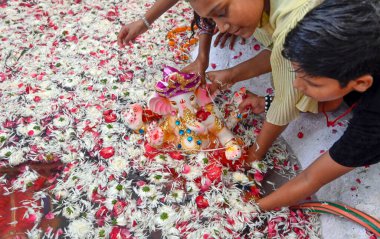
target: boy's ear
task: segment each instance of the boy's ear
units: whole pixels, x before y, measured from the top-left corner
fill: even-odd
[[[360,77],[355,80],[353,80],[353,84],[352,86],[356,91],[360,92],[364,92],[369,88],[372,86],[373,82],[373,77],[371,75],[367,74]]]

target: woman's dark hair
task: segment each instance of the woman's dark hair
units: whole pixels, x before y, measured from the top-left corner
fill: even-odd
[[[299,70],[310,76],[319,77],[328,77],[338,80],[342,87],[346,86],[348,82],[366,74],[371,74],[375,79],[379,80],[380,64],[380,0],[324,0],[321,4],[307,14],[287,35],[284,45],[283,56],[299,66]]]
[[[194,15],[193,19],[191,23],[191,28],[192,34],[191,38],[194,36],[195,32],[194,28],[196,25],[199,29],[203,29],[205,30],[210,29],[214,29],[216,25],[214,21],[212,19],[202,18],[194,11]],[[205,29],[206,28],[208,29]]]

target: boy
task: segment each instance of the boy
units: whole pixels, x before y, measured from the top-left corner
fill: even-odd
[[[278,207],[292,205],[312,194],[324,185],[360,166],[374,164],[380,162],[380,6],[380,0],[326,0],[308,13],[286,37],[283,53],[284,57],[290,60],[296,72],[295,87],[306,95],[323,102],[341,98],[351,93],[358,92],[362,93],[349,124],[343,136],[325,153],[301,173],[274,192],[258,202],[261,210],[270,210]]]

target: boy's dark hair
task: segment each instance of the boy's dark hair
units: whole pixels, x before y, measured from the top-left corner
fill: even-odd
[[[342,87],[346,86],[348,82],[366,74],[371,74],[375,79],[379,80],[380,64],[380,0],[326,0],[311,11],[297,24],[295,28],[288,33],[284,45],[283,56],[299,66],[299,70],[312,77],[328,77],[338,80]]]

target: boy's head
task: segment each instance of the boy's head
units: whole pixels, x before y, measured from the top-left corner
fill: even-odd
[[[295,87],[307,95],[320,101],[327,101],[340,98],[352,91],[365,92],[375,81],[379,81],[380,71],[380,0],[325,0],[323,3],[308,13],[286,37],[283,53],[284,57],[291,61],[296,72]]]
[[[250,37],[254,32],[261,20],[266,0],[238,0],[240,1],[232,0],[189,0],[190,4],[196,12],[200,16],[204,18],[212,18],[217,25],[220,32],[226,32],[246,38]]]

